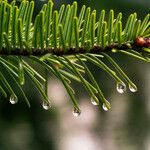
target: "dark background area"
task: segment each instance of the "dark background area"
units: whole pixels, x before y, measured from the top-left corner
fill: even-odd
[[[72,114],[72,105],[69,101],[69,98],[61,83],[52,76],[49,77],[49,95],[53,103],[52,108],[48,111],[44,110],[41,105],[42,101],[39,94],[29,79],[27,77],[27,82],[24,89],[31,102],[31,108],[28,108],[25,102],[19,96],[19,102],[15,105],[11,105],[8,99],[4,99],[0,94],[0,150],[43,150],[47,149],[52,150],[124,150],[150,150],[150,118],[150,74],[149,64],[129,57],[116,54],[114,58],[122,68],[137,85],[138,89],[138,93],[132,93],[128,90],[123,94],[118,94],[116,91],[116,85],[101,69],[91,67],[92,72],[102,87],[106,97],[111,102],[112,106],[111,110],[105,113],[100,107],[94,106],[90,103],[90,99],[80,84],[74,84],[78,98],[80,102],[82,113],[80,117],[74,118]],[[123,12],[123,20],[125,22],[130,13],[137,12],[139,18],[143,19],[146,14],[150,12],[150,0],[108,0],[102,1],[98,0],[78,1],[79,10],[83,4],[97,10],[97,14],[104,8],[108,13],[110,9],[114,9],[116,16],[118,12]],[[55,9],[59,9],[62,3],[68,4],[74,2],[72,1],[54,0]],[[47,1],[35,1],[35,11],[38,12],[42,6]]]

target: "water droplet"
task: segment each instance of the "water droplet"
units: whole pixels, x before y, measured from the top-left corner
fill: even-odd
[[[102,107],[104,111],[108,111],[111,107],[109,102],[106,100],[105,99],[105,103],[103,103]]]
[[[76,108],[75,107],[72,113],[73,113],[73,116],[77,117],[81,114],[81,110],[80,110]]]
[[[117,88],[116,88],[119,93],[124,93],[126,90],[126,85],[122,82],[118,82],[117,84]]]
[[[108,111],[108,109],[104,103],[103,103],[102,107],[104,111]]]
[[[51,105],[50,102],[45,101],[44,100],[42,105],[45,110],[46,110],[50,109]]]
[[[132,92],[137,92],[137,88],[136,85],[132,84],[134,85],[130,85],[129,83],[129,90]]]
[[[18,101],[18,99],[16,95],[11,95],[9,100],[11,104],[16,104]]]
[[[99,105],[99,101],[97,97],[95,96],[96,97],[91,97],[91,103],[96,106],[97,105]]]

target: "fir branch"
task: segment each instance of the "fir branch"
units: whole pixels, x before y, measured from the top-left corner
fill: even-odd
[[[55,10],[52,11],[53,6],[53,2],[51,1],[44,5],[41,11],[38,13],[34,22],[32,22],[33,18],[32,17],[34,7],[34,3],[32,0],[27,7],[26,3],[27,1],[22,1],[19,8],[17,6],[8,4],[7,2],[3,0],[1,3],[1,13],[0,42],[0,55],[45,55],[46,53],[59,54],[57,55],[80,53],[86,53],[87,49],[92,53],[105,52],[109,51],[113,49],[121,49],[125,50],[128,49],[132,49],[139,52],[139,48],[136,44],[136,38],[149,35],[150,24],[149,20],[150,18],[150,14],[146,15],[143,21],[139,20],[136,13],[130,15],[128,19],[124,29],[122,27],[122,20],[121,22],[122,15],[120,12],[115,20],[113,10],[110,10],[108,21],[105,18],[105,12],[103,9],[101,12],[99,21],[96,20],[96,12],[95,10],[91,12],[91,9],[83,7],[78,17],[76,13],[77,9],[77,4],[75,1],[71,6],[69,5],[65,8],[64,4],[59,11]],[[11,24],[9,33],[8,30],[7,24]],[[141,48],[145,47],[149,48],[149,43]],[[8,13],[13,15],[8,15],[4,18],[3,16]],[[65,15],[59,14],[65,12]],[[22,16],[26,13],[27,10],[27,15]],[[128,46],[129,43],[132,46]]]
[[[136,13],[131,14],[128,18],[124,26],[122,24],[122,13],[119,13],[115,19],[114,10],[110,10],[107,21],[105,15],[105,10],[102,10],[98,20],[97,19],[96,9],[92,11],[90,7],[86,8],[84,4],[78,16],[77,12],[78,6],[76,1],[71,6],[70,4],[61,6],[60,10],[53,10],[53,2],[49,0],[47,4],[44,4],[40,12],[36,16],[33,20],[34,6],[34,1],[23,0],[19,6],[15,5],[15,0],[10,4],[5,0],[1,0],[0,4],[0,77],[1,82],[0,87],[0,92],[6,97],[7,95],[6,88],[10,94],[10,102],[13,104],[18,101],[16,94],[4,75],[3,69],[5,68],[9,75],[16,84],[28,105],[29,107],[30,105],[29,101],[22,89],[22,86],[26,83],[25,74],[29,76],[29,77],[43,97],[43,108],[47,110],[51,107],[51,102],[48,97],[47,89],[48,83],[48,72],[52,72],[63,84],[69,95],[73,104],[73,115],[78,116],[81,112],[80,107],[74,95],[75,93],[70,84],[72,79],[82,84],[90,95],[92,104],[102,106],[104,110],[110,109],[110,104],[106,99],[92,73],[86,64],[86,60],[106,71],[111,77],[115,79],[117,87],[117,91],[120,93],[124,93],[126,89],[125,80],[128,85],[131,92],[137,92],[137,87],[118,65],[109,55],[111,53],[122,53],[150,63],[149,53],[150,55],[150,14],[146,15],[143,21],[139,20]],[[45,75],[38,73],[24,58],[24,56],[41,65],[45,70]],[[114,68],[113,69],[103,62],[103,58],[106,58]],[[83,72],[87,73],[89,80],[85,79]]]

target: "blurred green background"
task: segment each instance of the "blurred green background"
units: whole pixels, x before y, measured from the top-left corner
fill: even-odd
[[[138,93],[132,93],[128,90],[125,94],[117,94],[115,84],[104,72],[97,68],[93,68],[93,66],[89,66],[100,85],[102,85],[106,98],[111,102],[112,108],[109,112],[103,112],[101,108],[92,105],[88,96],[81,85],[74,83],[77,95],[77,98],[80,102],[82,113],[80,117],[76,118],[72,117],[72,105],[69,100],[69,98],[61,83],[52,76],[49,79],[49,95],[53,102],[53,106],[50,111],[44,111],[41,105],[42,101],[40,96],[29,79],[24,89],[31,102],[31,106],[30,110],[20,96],[19,101],[17,105],[11,105],[7,99],[4,99],[0,94],[0,150],[68,150],[150,150],[150,82],[150,68],[149,64],[137,60],[129,57],[116,54],[114,58],[122,68],[137,85],[138,89]],[[150,12],[150,0],[106,0],[104,1],[100,0],[78,1],[79,9],[84,4],[94,9],[99,13],[101,9],[105,9],[108,13],[110,9],[114,9],[115,13],[123,12],[123,21],[126,21],[127,17],[130,13],[137,12],[139,18],[143,19],[146,14]],[[58,9],[64,3],[72,3],[73,1],[54,0],[55,8]],[[35,1],[36,7],[36,11],[37,13],[46,1]],[[42,69],[38,70],[42,72]]]

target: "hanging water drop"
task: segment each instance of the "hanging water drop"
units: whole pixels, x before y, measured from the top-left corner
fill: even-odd
[[[50,109],[51,105],[50,102],[45,101],[44,100],[42,105],[45,110],[46,110]]]
[[[97,105],[99,105],[99,101],[96,96],[95,97],[91,97],[91,103],[96,106]]]
[[[109,102],[106,100],[105,99],[105,103],[103,103],[102,107],[104,111],[108,111],[111,107]]]
[[[116,88],[118,92],[122,94],[123,93],[126,91],[126,85],[122,82],[118,82],[117,84],[117,88]]]
[[[11,95],[9,100],[11,104],[16,104],[18,101],[18,99],[16,95]]]
[[[102,107],[104,111],[108,111],[108,109],[104,103],[103,103]]]
[[[137,92],[137,88],[136,85],[130,85],[129,83],[129,90],[132,92]]]
[[[81,114],[81,110],[80,110],[76,108],[75,107],[72,113],[73,113],[73,116],[77,117]]]

